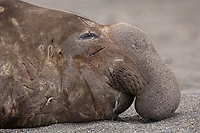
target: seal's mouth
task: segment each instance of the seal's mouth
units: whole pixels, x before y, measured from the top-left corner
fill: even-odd
[[[104,49],[106,48],[104,47],[101,48],[96,50],[94,50],[94,49],[89,51],[89,57],[93,56],[98,53]]]

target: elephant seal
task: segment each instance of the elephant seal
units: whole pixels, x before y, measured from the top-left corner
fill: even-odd
[[[132,103],[135,98],[135,107],[138,114],[145,118],[155,120],[161,120],[171,116],[178,107],[181,95],[178,82],[174,74],[161,58],[151,40],[139,29],[129,24],[119,23],[111,25],[101,25],[83,17],[73,14],[39,7],[17,0],[0,0],[0,100],[0,128],[9,128],[32,127],[48,125],[56,123],[71,122],[82,122],[107,119],[116,119],[118,115],[126,110]]]

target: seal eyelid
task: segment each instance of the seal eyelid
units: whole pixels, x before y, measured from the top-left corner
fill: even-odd
[[[80,36],[78,39],[79,40],[93,39],[99,38],[98,37],[95,33],[91,33],[89,30],[88,33],[86,33]]]

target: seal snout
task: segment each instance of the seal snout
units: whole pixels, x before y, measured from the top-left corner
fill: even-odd
[[[156,49],[154,45],[144,32],[137,28],[129,24],[119,23],[108,26],[110,27],[107,29],[109,37],[114,43],[122,51],[124,56],[128,58],[135,63],[132,65],[138,67],[140,71],[137,71],[134,67],[129,70],[124,70],[114,71],[114,80],[120,86],[118,90],[128,92],[136,97],[135,104],[135,108],[138,113],[143,117],[148,119],[157,120],[161,120],[171,116],[175,111],[179,105],[181,94],[179,85],[177,80],[173,72],[163,60],[160,56]],[[140,79],[138,75],[142,75]],[[148,81],[145,84],[144,81]]]

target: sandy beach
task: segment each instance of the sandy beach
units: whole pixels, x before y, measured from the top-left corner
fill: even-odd
[[[174,72],[180,84],[182,96],[180,104],[175,114],[171,117],[158,122],[153,122],[147,121],[142,118],[136,113],[133,104],[130,108],[120,115],[120,120],[116,121],[101,121],[85,123],[68,123],[56,124],[44,127],[21,129],[0,129],[0,132],[68,132],[77,132],[75,133],[84,132],[153,132],[200,132],[200,51],[200,7],[200,0],[194,0],[189,1],[185,0],[175,0],[177,1],[170,0],[166,1],[154,0],[150,1],[142,0],[101,0],[97,1],[91,0],[72,0],[74,1],[66,0],[41,0],[43,1],[35,0],[22,0],[36,5],[78,14],[89,18],[101,24],[105,25],[119,22],[123,22],[132,24],[143,30],[155,44],[160,54]]]

